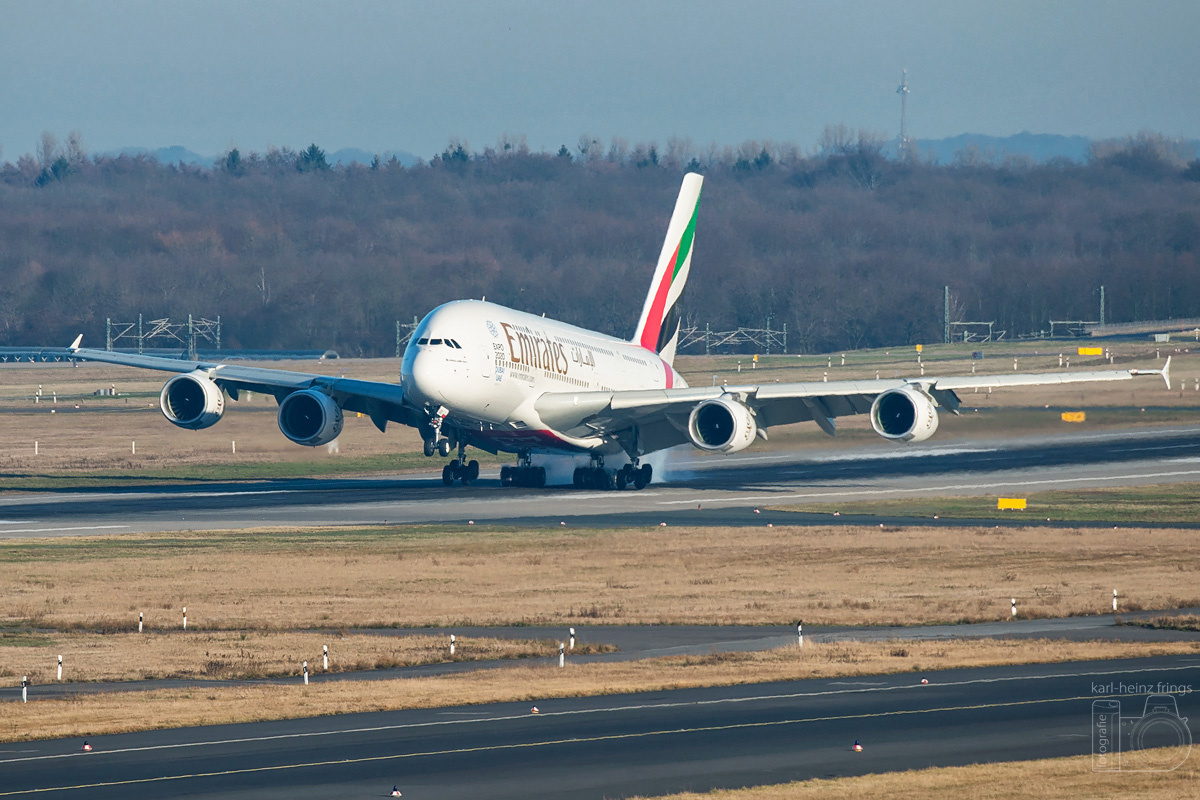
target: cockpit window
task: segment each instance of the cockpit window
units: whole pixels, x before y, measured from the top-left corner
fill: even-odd
[[[429,343],[429,339],[427,338],[420,338],[416,341],[417,345],[425,345]]]
[[[427,342],[431,345],[441,345],[443,342],[443,340],[439,338],[432,338]]]
[[[447,345],[456,349],[462,349],[460,345],[458,344],[456,340],[450,339],[446,339],[445,341]]]

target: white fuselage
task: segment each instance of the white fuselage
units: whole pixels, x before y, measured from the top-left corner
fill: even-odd
[[[635,344],[543,317],[528,314],[483,301],[465,300],[447,303],[434,309],[418,324],[405,351],[401,369],[402,384],[409,400],[434,412],[444,407],[449,421],[471,437],[472,442],[503,451],[574,452],[620,448],[602,437],[571,437],[545,426],[533,406],[538,397],[547,392],[559,393],[673,388],[688,385],[675,370],[655,353]]]

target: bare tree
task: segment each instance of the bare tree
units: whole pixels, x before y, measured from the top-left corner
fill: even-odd
[[[37,158],[40,165],[43,170],[50,168],[54,161],[57,155],[58,145],[56,136],[51,131],[44,131],[40,138],[37,150]]]
[[[77,130],[72,130],[68,135],[65,145],[65,155],[71,168],[76,169],[80,167],[86,162],[87,154],[83,141],[81,132]]]
[[[818,141],[818,155],[823,156],[848,153],[853,147],[854,141],[854,132],[844,124],[830,125],[826,124]]]

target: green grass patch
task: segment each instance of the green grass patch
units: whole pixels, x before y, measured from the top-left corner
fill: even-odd
[[[447,462],[442,458],[429,459],[418,453],[396,453],[392,454],[305,461],[257,461],[238,463],[184,465],[147,468],[131,468],[66,471],[54,474],[11,472],[2,475],[2,490],[32,491],[61,490],[80,488],[119,488],[134,485],[180,485],[185,484],[362,476],[414,470],[438,470]],[[497,465],[512,462],[512,456],[473,452],[468,456],[484,465]]]
[[[1043,520],[1049,518],[1056,522],[1175,523],[1193,524],[1200,520],[1200,483],[1155,486],[1040,492],[1025,495],[1028,507],[1024,510],[997,510],[998,496],[1019,497],[1020,493],[969,497],[928,497],[858,502],[805,504],[772,507],[772,510],[868,516],[967,519]]]
[[[46,561],[56,563],[76,561],[148,557],[174,559],[212,551],[231,554],[246,553],[276,553],[300,550],[307,552],[346,551],[348,547],[366,547],[365,553],[393,552],[418,546],[424,548],[433,543],[457,549],[469,534],[471,542],[482,544],[481,537],[491,537],[497,541],[518,537],[523,541],[567,535],[585,537],[606,532],[601,529],[557,529],[530,530],[514,526],[480,525],[418,525],[242,531],[177,532],[156,534],[122,534],[118,536],[74,537],[55,539],[14,539],[0,542],[0,564]]]
[[[58,642],[48,635],[31,633],[0,631],[0,647],[49,647],[54,645]]]
[[[1187,631],[1200,631],[1200,616],[1192,614],[1188,615],[1177,615],[1171,616],[1167,615],[1146,619],[1123,619],[1118,623],[1122,625],[1157,629]]]

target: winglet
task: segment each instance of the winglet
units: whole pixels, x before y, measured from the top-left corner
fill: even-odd
[[[1171,356],[1169,356],[1161,370],[1150,370],[1132,369],[1128,371],[1132,375],[1146,375],[1161,374],[1169,391],[1171,387],[1170,372]]]
[[[71,351],[75,351],[79,349],[81,344],[82,338],[82,334],[79,334],[68,347],[67,349]]]

